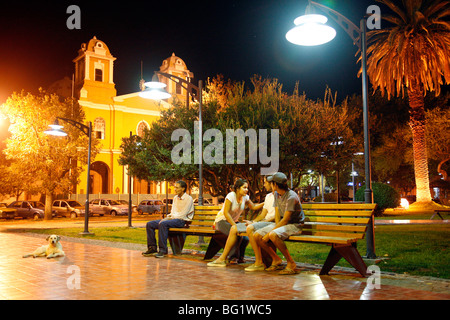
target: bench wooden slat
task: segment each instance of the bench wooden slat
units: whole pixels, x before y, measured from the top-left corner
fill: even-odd
[[[191,222],[190,227],[201,225],[199,226],[212,226],[214,223],[214,221],[192,221],[192,224]]]
[[[288,239],[291,241],[315,242],[328,243],[344,244],[348,244],[358,240],[354,238],[342,237],[318,236],[312,235],[299,235],[297,236],[290,236]]]
[[[366,226],[360,225],[345,225],[325,224],[315,224],[307,223],[303,226],[303,230],[312,230],[310,229],[319,230],[328,230],[333,231],[340,230],[350,232],[354,232],[365,233],[366,229]]]
[[[188,228],[169,228],[170,232],[180,232],[189,234],[193,234],[197,233],[202,234],[215,234],[216,232],[215,230],[209,227],[192,227]]]
[[[334,211],[328,210],[313,210],[315,211],[309,210],[304,210],[305,214],[305,216],[341,216],[352,217],[350,216],[357,217],[370,217],[372,213],[372,211],[362,211],[364,210],[358,211],[352,211],[348,210],[338,211],[332,210]]]
[[[366,224],[369,222],[370,218],[349,218],[329,217],[321,217],[307,216],[305,220],[305,221],[314,222],[335,223],[339,223],[358,224]]]
[[[214,221],[216,217],[216,215],[202,215],[196,214],[193,218],[192,220],[210,220]]]
[[[319,236],[330,237],[343,237],[357,239],[359,240],[364,238],[365,234],[363,233],[340,232],[321,231],[311,230],[305,230],[300,234],[303,235]]]
[[[340,204],[308,203],[303,203],[302,206],[304,210],[310,209],[317,210],[368,210],[372,211],[376,208],[376,204],[368,204],[364,203],[358,204]]]

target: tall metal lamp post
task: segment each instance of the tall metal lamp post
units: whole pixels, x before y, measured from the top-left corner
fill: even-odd
[[[367,64],[366,25],[366,18],[361,19],[359,28],[346,17],[334,10],[323,5],[310,0],[305,15],[301,16],[294,20],[295,27],[286,33],[286,37],[289,42],[299,45],[308,46],[320,45],[328,42],[335,38],[336,32],[332,27],[325,25],[328,19],[325,16],[316,14],[309,14],[312,10],[312,8],[316,8],[322,11],[337,23],[351,38],[356,46],[361,50],[362,78],[363,121],[364,131],[365,179],[366,177],[365,199],[365,203],[373,203],[373,196],[371,184],[370,140],[369,135],[368,97]],[[367,250],[367,258],[376,258],[375,251],[373,231],[373,222],[372,220],[366,234]]]
[[[189,105],[188,93],[194,96],[193,91],[196,91],[198,95],[199,107],[199,133],[198,142],[199,148],[198,152],[199,156],[199,189],[198,204],[203,205],[203,171],[202,136],[202,89],[203,83],[199,79],[198,86],[196,86],[189,81],[171,74],[160,72],[155,72],[155,75],[159,75],[171,80],[181,85],[185,89],[187,93],[186,102],[187,108]],[[148,88],[138,94],[143,98],[155,100],[160,100],[167,99],[172,96],[164,90],[167,84],[157,81],[152,81],[143,84]]]
[[[86,196],[85,207],[85,216],[84,231],[79,234],[86,235],[94,235],[94,233],[89,232],[88,228],[89,220],[89,205],[90,183],[90,177],[91,155],[92,129],[92,121],[87,126],[81,123],[68,118],[57,117],[53,125],[49,125],[51,129],[44,132],[44,133],[55,136],[67,136],[67,133],[62,130],[63,126],[59,125],[58,119],[65,121],[69,123],[74,126],[88,136],[89,140],[88,149],[87,176]]]

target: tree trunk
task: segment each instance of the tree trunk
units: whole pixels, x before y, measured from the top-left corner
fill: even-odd
[[[45,199],[45,205],[44,220],[51,220],[52,218],[52,208],[53,198],[53,194],[46,193]]]
[[[426,136],[426,126],[423,89],[419,83],[415,81],[411,81],[408,91],[410,110],[410,126],[412,131],[413,139],[414,168],[415,174],[416,190],[417,202],[431,202],[431,196],[429,180],[428,163]]]

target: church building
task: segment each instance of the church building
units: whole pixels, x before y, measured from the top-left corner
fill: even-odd
[[[132,134],[142,135],[144,129],[160,117],[161,111],[171,106],[169,102],[148,100],[140,97],[138,92],[117,96],[114,80],[114,63],[116,59],[103,41],[93,37],[87,44],[83,43],[77,57],[72,61],[76,64],[73,84],[74,94],[85,113],[87,121],[92,122],[94,136],[101,141],[100,151],[91,164],[91,194],[129,194],[127,169],[119,164],[118,160],[121,153],[120,145],[123,137],[128,137]],[[159,71],[180,77],[184,79],[193,78],[193,74],[188,69],[184,61],[173,54],[169,58],[164,59]],[[133,179],[132,186],[132,194],[165,194],[166,190],[165,183],[140,181]],[[187,96],[186,90],[172,80],[161,77],[159,81],[167,83],[166,90],[172,95],[173,99],[178,99],[185,103]],[[86,191],[86,169],[80,177],[81,183],[76,186],[76,195],[83,195]],[[174,192],[169,189],[169,194]]]

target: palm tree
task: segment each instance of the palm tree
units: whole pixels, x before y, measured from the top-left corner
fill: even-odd
[[[410,109],[410,119],[409,123],[413,137],[414,164],[418,206],[431,203],[431,195],[429,185],[427,148],[425,133],[425,121],[424,94],[434,91],[436,96],[440,95],[441,85],[450,83],[450,23],[444,20],[450,16],[450,1],[434,0],[402,0],[402,5],[397,4],[390,0],[377,0],[390,8],[396,15],[389,15],[382,13],[382,18],[390,23],[390,26],[368,32],[368,66],[367,70],[369,78],[375,89],[379,88],[383,96],[386,92],[389,100],[393,96],[407,93]]]

